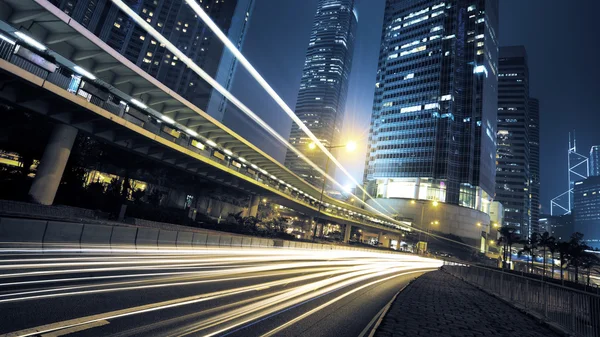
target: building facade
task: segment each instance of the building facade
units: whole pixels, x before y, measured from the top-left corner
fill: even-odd
[[[523,46],[500,47],[499,78],[497,150],[496,199],[505,206],[505,220],[504,225],[514,228],[516,234],[523,238],[529,237],[532,232],[531,220],[532,216],[532,207],[531,144],[530,124],[533,122],[530,113],[529,80],[527,53]]]
[[[242,49],[247,33],[254,8],[255,0],[237,0],[237,5],[228,34],[230,41],[234,42],[238,50]],[[230,90],[232,86],[238,63],[234,55],[226,48],[219,64],[218,72],[215,78],[225,89]],[[221,122],[227,108],[228,100],[214,89],[211,94],[206,112]]]
[[[430,199],[487,212],[494,194],[496,141],[498,52],[498,0],[443,1],[437,0],[386,0],[380,55],[375,86],[375,93],[364,179],[370,194],[382,198]]]
[[[594,176],[582,181],[575,182],[574,189],[574,199],[572,212],[574,223],[574,231],[584,234],[584,241],[589,245],[595,248],[600,248],[600,176]]]
[[[529,98],[529,114],[530,120],[529,127],[530,169],[530,187],[531,221],[531,228],[532,232],[543,233],[543,230],[539,228],[540,208],[540,107],[539,100],[535,98]]]
[[[354,0],[319,0],[307,51],[295,112],[298,117],[326,147],[336,146],[339,139],[344,116],[350,73],[352,65],[356,28],[358,21],[358,15],[354,8]],[[308,137],[297,125],[293,124],[289,140],[291,144],[303,153],[314,163],[322,169],[325,169],[327,158],[320,150],[308,148],[311,141]],[[313,185],[321,186],[323,177],[301,159],[293,151],[288,150],[284,164],[297,174]]]
[[[600,176],[600,145],[595,145],[590,148],[589,166],[589,176]]]
[[[190,71],[185,64],[154,39],[109,0],[50,0],[54,5],[97,36],[130,61],[200,108],[205,111],[213,88],[194,72]],[[216,77],[224,46],[188,5],[183,0],[125,0],[124,2],[128,5],[142,18],[171,42],[212,77]],[[231,25],[238,1],[201,0],[203,9],[222,30],[227,32]]]
[[[560,242],[565,242],[569,240],[574,231],[573,214],[559,215],[561,216],[546,215],[542,214],[539,219],[540,227],[540,233],[547,231]]]

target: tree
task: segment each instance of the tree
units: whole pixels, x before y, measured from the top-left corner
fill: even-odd
[[[541,248],[542,246],[543,254],[543,277],[545,277],[546,271],[546,265],[547,249],[554,245],[555,241],[556,241],[554,237],[549,234],[548,232],[544,232],[543,234],[539,236],[539,240],[538,244]]]
[[[530,255],[531,257],[532,262],[533,260],[533,253],[535,249],[534,247],[525,240],[524,240],[520,243],[523,243],[523,248],[518,251],[518,256],[520,257],[524,255]],[[531,273],[533,273],[533,261],[531,269],[529,269],[529,264],[527,260],[526,261],[526,272],[528,268]]]
[[[584,243],[583,242],[583,234],[578,232],[572,234],[571,238],[568,243],[568,249],[567,253],[568,261],[568,267],[575,267],[575,282],[578,283],[579,279],[579,272],[582,267],[584,267],[584,261],[586,260],[588,253],[585,251],[591,248]]]
[[[557,252],[558,248],[558,243],[556,240],[552,240],[554,241],[548,243],[547,247],[551,255],[551,277],[554,278],[555,266],[554,261],[555,253]]]
[[[594,269],[596,272],[600,272],[600,268],[596,268],[600,266],[600,259],[597,255],[593,253],[585,252],[582,258],[582,268],[586,270],[586,276],[587,278],[586,282],[587,286],[590,286],[590,279],[591,273]]]
[[[564,268],[565,264],[568,260],[568,257],[570,245],[568,242],[559,242],[557,245],[557,249],[559,253],[560,269],[560,277],[562,281],[564,277]]]
[[[501,227],[499,232],[501,236],[498,242],[503,245],[503,268],[509,267],[507,262],[511,254],[513,245],[516,241],[516,236],[513,229],[508,227]]]

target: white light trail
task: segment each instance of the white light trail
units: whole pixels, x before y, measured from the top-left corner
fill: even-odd
[[[168,49],[192,70],[195,72],[216,90],[267,131],[276,139],[286,146],[328,180],[332,182],[343,190],[344,186],[311,161],[301,152],[293,146],[247,107],[227,90],[205,72],[167,39],[144,20],[121,0],[110,0],[139,25]],[[286,112],[291,112],[292,117],[298,124],[308,134],[324,153],[326,153],[331,159],[363,192],[377,203],[372,196],[369,195],[343,167],[296,116],[280,97],[278,103],[282,103]],[[410,228],[419,232],[419,230],[406,225],[396,220],[363,201],[363,200],[355,195],[353,195],[357,201],[365,205],[384,218],[395,224],[401,228]],[[237,58],[241,61],[242,59],[249,63],[234,46],[232,53],[235,50],[234,54],[238,54],[243,58]],[[271,90],[276,97],[279,97],[271,87]],[[264,79],[264,83],[270,88]]]
[[[284,111],[313,142],[352,182],[356,186],[371,199],[383,208],[354,178],[312,132],[296,115],[292,109],[287,104],[268,83],[229,39],[214,22],[210,17],[195,0],[184,0],[232,53],[236,58],[259,84]],[[344,186],[330,177],[323,171],[318,171],[329,179],[333,181],[343,190]],[[311,164],[313,163],[303,155],[300,157]],[[378,210],[370,206],[374,211],[378,212]],[[389,219],[395,221],[393,218],[385,216]]]
[[[240,249],[207,250],[213,254],[212,260],[225,262],[220,269],[209,275],[190,273],[179,276],[160,273],[132,281],[89,284],[88,278],[78,278],[83,284],[59,288],[36,288],[30,291],[22,291],[13,295],[20,296],[7,301],[30,299],[42,301],[59,296],[72,295],[82,299],[86,296],[103,293],[109,297],[111,292],[125,290],[134,291],[165,287],[183,287],[195,284],[244,280],[251,283],[255,279],[259,281],[252,284],[218,291],[137,306],[63,321],[14,332],[8,335],[30,336],[92,324],[96,322],[113,320],[125,317],[212,301],[219,306],[225,300],[233,303],[211,308],[203,312],[205,317],[195,316],[190,325],[185,325],[178,318],[157,322],[155,328],[169,324],[178,325],[177,335],[183,335],[202,330],[204,335],[212,335],[238,327],[261,318],[270,316],[340,290],[341,294],[326,304],[328,305],[357,291],[400,275],[439,267],[440,261],[408,255],[357,252],[333,251],[323,257],[322,251],[294,250],[284,251],[272,248],[259,250],[254,255],[254,250]],[[255,266],[230,266],[230,258],[236,258],[243,253],[248,263],[261,263]],[[162,266],[161,259],[170,262],[176,259],[169,255],[163,257],[156,255],[153,260]],[[50,259],[43,259],[47,268],[62,268],[60,263],[51,263]],[[123,256],[93,257],[98,260],[106,257],[108,263]],[[290,261],[277,263],[280,253],[285,253],[282,258]],[[264,259],[267,252],[275,263]],[[70,258],[70,262],[77,263],[78,258]],[[369,282],[356,288],[351,286]],[[195,259],[191,258],[188,263],[193,264]],[[57,293],[43,294],[47,292],[58,291]],[[71,291],[76,288],[84,290]],[[128,263],[136,263],[133,259]],[[31,259],[34,265],[36,259]],[[220,275],[230,275],[224,278]],[[136,276],[131,274],[122,276]]]

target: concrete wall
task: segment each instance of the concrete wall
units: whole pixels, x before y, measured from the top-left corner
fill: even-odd
[[[254,237],[210,231],[205,233],[199,232],[175,231],[161,230],[153,228],[117,226],[39,220],[15,218],[0,218],[0,249],[25,249],[46,250],[54,248],[66,248],[79,249],[83,251],[90,249],[107,249],[111,250],[130,249],[142,250],[147,249],[199,249],[210,247],[262,248],[273,247],[283,249],[353,250],[367,252],[390,253],[395,252],[335,245],[320,244]]]
[[[456,235],[462,238],[467,243],[479,246],[482,231],[488,232],[490,227],[490,218],[488,214],[472,209],[455,205],[446,204],[440,202],[435,208],[430,201],[421,200],[413,203],[411,199],[396,198],[390,199],[379,198],[375,199],[383,208],[378,205],[372,200],[367,201],[368,204],[391,216],[405,218],[412,218],[414,224],[417,228],[421,228],[421,214],[423,214],[423,230],[429,226],[432,231]],[[429,225],[434,221],[438,221],[439,225]],[[481,226],[477,226],[478,222]]]

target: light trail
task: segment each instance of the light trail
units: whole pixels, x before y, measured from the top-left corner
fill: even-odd
[[[116,320],[127,320],[131,316],[146,316],[159,311],[161,320],[152,322],[154,329],[164,329],[174,325],[176,335],[196,334],[213,335],[241,328],[256,321],[269,318],[291,309],[298,310],[304,308],[312,313],[312,302],[325,296],[330,296],[338,301],[359,291],[401,275],[439,267],[440,261],[409,255],[347,251],[329,252],[301,250],[288,251],[281,255],[281,249],[263,249],[255,255],[252,250],[243,249],[235,250],[226,248],[219,251],[211,250],[215,259],[207,259],[208,254],[203,250],[200,260],[218,266],[214,272],[176,272],[148,271],[141,274],[119,274],[124,266],[119,264],[111,268],[117,275],[106,275],[102,278],[74,276],[59,279],[73,284],[58,287],[47,279],[32,279],[29,275],[20,277],[3,284],[10,289],[17,288],[0,294],[0,311],[8,304],[21,308],[22,314],[45,303],[49,305],[61,297],[69,296],[74,297],[71,303],[86,303],[98,296],[105,298],[119,298],[118,292],[144,294],[143,298],[125,308],[69,319],[16,331],[5,336],[30,336],[65,330],[110,328]],[[96,270],[99,259],[106,258],[107,262],[138,262],[130,256],[108,256],[88,257],[65,256],[69,263],[78,263],[77,271]],[[155,255],[156,265],[164,266],[174,262],[176,266],[182,266],[178,258],[171,255]],[[64,265],[58,261],[46,259],[40,264],[50,272]],[[167,300],[156,302],[151,300],[153,294],[163,293],[160,289],[169,289]],[[245,255],[246,262],[258,264],[250,266],[229,263],[234,258],[238,258],[240,253]],[[19,285],[37,287],[31,290],[19,289]],[[23,266],[22,259],[15,258],[10,261]],[[194,314],[178,314],[178,310],[185,310]],[[197,259],[187,258],[189,264],[195,264]],[[201,304],[203,309],[198,311],[192,308]],[[5,324],[0,317],[0,332]],[[0,267],[6,267],[5,261],[0,260]],[[33,300],[37,305],[26,304]],[[272,262],[265,258],[270,254]],[[91,262],[87,268],[84,261]]]
[[[121,0],[110,0],[148,33],[156,39],[210,85],[248,116],[267,131],[275,138],[301,158],[318,172],[343,190],[344,186],[311,161],[301,152],[292,145],[227,90],[205,72],[167,39],[139,16],[127,5]],[[287,105],[279,98],[283,103],[285,111],[290,110],[294,120],[299,122],[299,126],[305,131],[324,153],[326,153],[330,158],[367,196],[384,209],[386,208],[381,205],[369,194],[364,189],[333,156],[325,147],[295,115]],[[356,200],[371,209],[376,213],[395,224],[400,228],[409,229],[417,231],[422,231],[405,225],[368,204],[356,195],[352,194]],[[233,48],[241,57],[249,63],[234,46]],[[224,40],[229,41],[226,36]],[[222,33],[217,26],[217,30]]]
[[[155,38],[210,85],[275,138],[327,179],[344,191],[345,186],[329,175],[297,149],[227,90],[209,75],[159,32],[144,20],[126,4],[121,0],[110,0],[148,33]],[[311,139],[336,165],[360,190],[382,209],[387,209],[382,205],[361,186],[295,114],[292,110],[274,90],[212,20],[194,0],[181,0],[186,2],[217,36],[258,82],[278,104]],[[355,200],[396,225],[398,229],[404,229],[422,233],[439,239],[448,241],[478,251],[479,247],[469,245],[465,243],[440,236],[421,229],[406,225],[365,202],[362,198],[351,193]],[[392,213],[398,212],[390,206]]]

